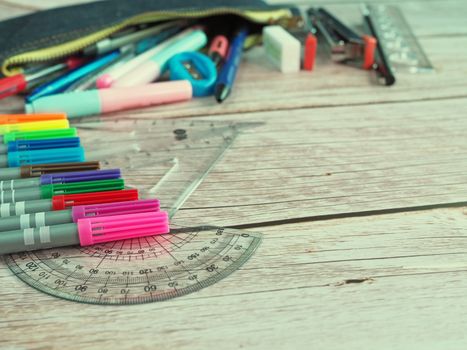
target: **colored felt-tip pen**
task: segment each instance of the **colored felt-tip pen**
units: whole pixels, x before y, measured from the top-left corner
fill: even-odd
[[[39,177],[42,175],[47,174],[67,172],[83,171],[87,171],[96,170],[100,169],[100,163],[97,161],[90,162],[72,162],[62,163],[46,164],[24,165],[20,167],[15,167],[0,169],[0,181],[10,181],[17,179]]]
[[[80,147],[80,137],[73,137],[71,138],[42,139],[36,140],[24,140],[12,141],[7,144],[0,144],[0,167],[5,167],[8,162],[8,156],[4,154],[8,154],[11,152],[19,152],[41,150],[52,149],[57,148],[61,148]]]
[[[0,234],[0,254],[4,254],[63,246],[76,245],[86,246],[96,244],[114,241],[169,233],[169,222],[167,212],[161,211],[155,211],[141,213],[79,219],[77,223],[73,223],[11,231],[5,231]]]
[[[75,206],[70,209],[58,211],[40,212],[33,214],[24,214],[19,216],[15,216],[0,218],[0,232],[23,229],[77,222],[80,219],[91,217],[99,217],[119,215],[124,215],[145,212],[155,212],[160,210],[160,205],[159,200],[155,199],[142,200],[96,204]]]
[[[214,37],[212,41],[208,52],[208,56],[212,59],[217,68],[219,69],[227,55],[229,44],[228,40],[225,36],[221,35],[217,35],[219,36]]]
[[[85,205],[109,203],[138,200],[139,197],[137,189],[129,189],[125,190],[120,190],[97,192],[75,194],[57,195],[52,197],[52,199],[44,199],[29,201],[23,201],[12,203],[8,203],[0,204],[0,217],[4,218],[12,216],[18,216],[43,212],[57,211],[66,210],[79,205]]]
[[[184,36],[179,36],[177,40],[174,40],[162,50],[157,53],[148,60],[120,78],[111,86],[115,87],[127,87],[148,84],[156,80],[164,71],[169,60],[178,53],[190,51],[197,51],[206,45],[207,41],[207,37],[203,30],[198,29],[188,32]]]
[[[7,156],[3,155],[0,158],[2,162],[0,166],[7,167],[18,167],[24,165],[35,164],[39,164],[73,162],[81,162],[85,160],[85,155],[83,147],[73,147],[71,148],[63,148],[49,149],[30,151],[10,152]]]
[[[188,100],[192,98],[192,87],[189,81],[182,80],[157,83],[134,87],[124,88],[117,88],[72,92],[63,94],[48,96],[38,99],[26,105],[26,110],[30,113],[49,111],[59,111],[66,112],[70,118],[109,113],[128,109],[145,107]]]
[[[33,101],[41,97],[47,96],[59,93],[65,90],[69,86],[79,79],[109,64],[118,58],[120,54],[120,51],[114,51],[91,62],[82,66],[79,68],[72,71],[65,75],[59,77],[51,82],[42,85],[36,88],[31,94],[27,96],[26,100],[29,102]]]
[[[66,114],[62,113],[55,113],[51,114],[10,114],[0,115],[0,125],[9,124],[25,123],[34,122],[53,120],[62,120],[67,119]]]
[[[47,174],[41,175],[40,177],[21,179],[6,181],[0,181],[0,191],[7,191],[16,190],[52,184],[60,184],[76,182],[102,180],[113,179],[117,179],[121,177],[121,171],[118,169],[107,169],[103,170],[98,170],[84,171],[70,172]]]
[[[52,129],[62,129],[69,128],[69,121],[65,119],[61,120],[52,120],[33,122],[29,122],[12,124],[8,124],[0,125],[0,142],[3,142],[3,135],[9,133],[13,132],[28,131],[45,130]]]
[[[124,179],[112,179],[110,180],[105,180],[89,181],[43,185],[36,188],[31,188],[8,191],[0,191],[0,203],[13,203],[23,201],[45,199],[51,199],[54,195],[65,194],[74,194],[101,191],[105,191],[120,190],[124,188]]]
[[[11,142],[22,140],[36,140],[51,139],[70,138],[79,136],[76,128],[68,128],[66,129],[56,129],[42,130],[27,132],[14,132],[3,135],[3,143],[7,144]],[[0,144],[0,149],[2,147]]]

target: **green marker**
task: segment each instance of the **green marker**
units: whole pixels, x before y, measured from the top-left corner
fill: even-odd
[[[39,187],[8,191],[0,191],[0,203],[13,203],[23,201],[46,199],[50,199],[54,196],[59,195],[75,194],[84,193],[120,190],[124,189],[124,179],[114,179],[110,180],[91,181],[44,185]]]
[[[6,144],[9,142],[20,140],[26,140],[45,139],[58,138],[77,137],[77,128],[68,128],[66,129],[55,129],[45,130],[29,131],[21,132],[23,131],[13,132],[3,135],[3,143]]]

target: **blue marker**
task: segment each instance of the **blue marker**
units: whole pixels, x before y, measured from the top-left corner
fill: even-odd
[[[89,74],[109,64],[118,58],[120,54],[120,50],[112,52],[93,61],[71,72],[56,79],[49,83],[40,86],[33,91],[26,99],[28,103],[29,103],[41,97],[56,94],[64,91],[68,87],[76,81]]]
[[[229,95],[232,89],[237,73],[240,63],[242,55],[244,44],[248,34],[248,30],[244,28],[239,31],[232,41],[231,45],[226,61],[221,70],[214,91],[216,100],[220,103],[224,101]]]
[[[38,150],[27,151],[11,152],[7,155],[0,155],[0,167],[19,167],[23,165],[38,164],[69,163],[67,162],[81,162],[85,161],[84,150],[82,147],[74,147],[72,148],[61,148]]]
[[[27,151],[58,148],[80,147],[80,137],[71,137],[69,138],[44,139],[32,140],[23,140],[11,141],[6,144],[0,145],[0,154],[10,153],[11,152]]]

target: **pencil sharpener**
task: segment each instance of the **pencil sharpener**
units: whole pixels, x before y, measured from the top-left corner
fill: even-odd
[[[214,62],[207,56],[199,52],[184,52],[176,55],[169,61],[170,79],[173,80],[189,80],[193,88],[193,95],[197,97],[208,96],[214,94],[214,87],[217,80],[217,70]]]

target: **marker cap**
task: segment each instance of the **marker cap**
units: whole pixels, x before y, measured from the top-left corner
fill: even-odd
[[[127,190],[121,190],[101,192],[95,192],[79,194],[60,195],[56,195],[52,197],[52,206],[53,210],[62,210],[73,207],[79,205],[84,205],[97,204],[117,202],[130,201],[138,200],[139,197],[137,189],[129,189]]]
[[[112,241],[164,234],[170,232],[167,212],[152,212],[124,215],[79,219],[77,223],[80,242],[81,246],[85,246]]]
[[[43,139],[37,140],[23,140],[13,141],[8,143],[8,152],[16,152],[29,151],[50,149],[61,148],[80,147],[80,137],[74,137],[72,138]]]
[[[45,174],[58,173],[68,172],[73,171],[85,171],[96,170],[100,169],[100,163],[96,161],[92,162],[76,162],[66,163],[48,164],[26,165],[20,167],[20,172],[21,178],[38,177]]]
[[[9,142],[20,140],[36,140],[43,139],[62,138],[77,137],[77,128],[69,128],[67,129],[62,129],[42,130],[26,132],[16,132],[8,133],[3,136],[3,141],[6,145]]]
[[[84,149],[81,147],[77,147],[73,148],[63,148],[39,150],[30,151],[14,152],[10,152],[8,155],[8,167],[18,167],[23,165],[32,164],[54,163],[73,162],[81,162],[85,160]]]
[[[148,199],[146,200],[141,200],[121,202],[74,206],[72,209],[72,213],[73,221],[76,222],[80,219],[91,217],[108,216],[139,213],[143,212],[160,211],[160,202],[156,199]]]
[[[43,199],[51,198],[55,195],[77,194],[82,193],[101,191],[105,191],[120,190],[124,188],[124,179],[112,179],[110,180],[103,180],[95,181],[79,182],[59,184],[44,185],[40,187],[41,197]]]
[[[90,171],[70,172],[41,175],[40,180],[40,184],[43,185],[78,182],[117,179],[121,177],[121,173],[120,169],[108,169],[104,170]]]
[[[28,122],[34,122],[52,120],[63,120],[67,119],[66,114],[62,113],[58,113],[50,114],[12,114],[0,115],[0,125],[9,124],[23,123]]]

